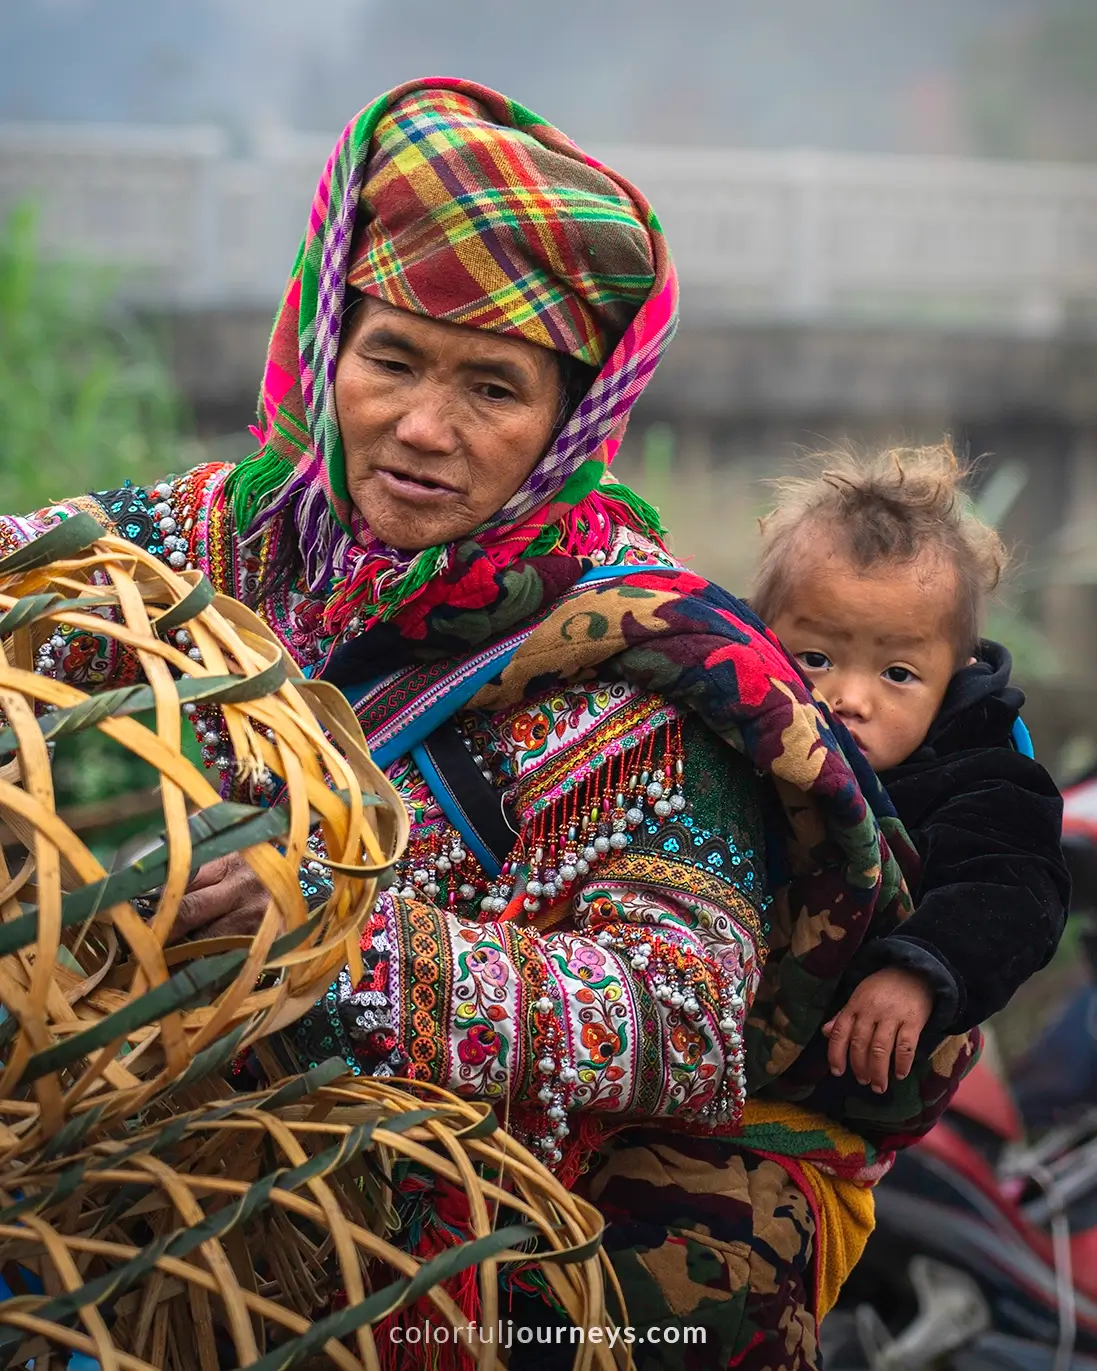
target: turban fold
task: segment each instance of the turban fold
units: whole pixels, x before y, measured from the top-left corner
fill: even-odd
[[[397,307],[434,319],[513,336],[574,357],[600,368],[651,289],[656,269],[648,229],[631,197],[603,171],[545,144],[520,129],[498,123],[478,100],[461,91],[427,88],[404,97],[379,120],[365,174],[347,284]]]

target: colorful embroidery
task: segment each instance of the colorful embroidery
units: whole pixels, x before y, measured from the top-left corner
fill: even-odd
[[[691,903],[695,901],[717,910],[728,907],[736,920],[741,921],[760,942],[768,934],[768,925],[763,923],[755,906],[725,878],[714,877],[703,866],[695,865],[684,859],[664,857],[637,849],[616,855],[601,874],[599,888],[609,884],[635,884],[655,894],[664,893]]]
[[[459,1091],[492,1099],[505,1097],[513,1065],[511,1053],[517,1051],[521,1034],[514,1031],[518,1015],[520,992],[515,973],[506,956],[506,949],[488,928],[457,926],[457,946],[465,945],[465,950],[456,951],[456,985],[453,999],[454,1067]]]
[[[398,898],[390,903],[394,925],[389,934],[390,945],[396,952],[394,959],[399,966],[401,956],[407,956],[410,974],[401,977],[403,996],[399,1022],[406,1026],[406,1048],[409,1060],[408,1073],[412,1078],[449,1081],[451,1061],[448,1036],[438,1033],[453,999],[453,956],[449,938],[443,936],[442,917],[432,906]]]
[[[726,751],[718,752],[725,778],[715,790],[698,776],[698,788],[712,801],[701,816],[669,806],[644,793],[644,809],[623,848],[608,845],[576,880],[574,897],[556,903],[572,927],[546,937],[524,923],[523,890],[529,890],[537,854],[520,841],[513,865],[517,891],[501,921],[482,909],[477,918],[446,916],[454,881],[471,873],[462,847],[460,868],[437,869],[438,856],[460,841],[446,824],[414,765],[405,758],[387,768],[413,817],[412,866],[386,920],[394,964],[407,970],[400,1008],[412,1070],[462,1093],[515,1102],[510,1123],[552,1165],[567,1165],[570,1110],[580,1109],[621,1119],[673,1115],[692,1127],[733,1128],[743,1102],[742,1024],[765,958],[766,894],[760,810],[754,800],[740,804],[740,792],[756,785],[749,763]],[[494,717],[478,711],[460,721],[478,764],[523,799],[533,817],[555,812],[541,792],[563,769],[613,791],[630,785],[629,767],[635,760],[647,785],[669,727],[683,764],[682,793],[712,761],[702,728],[691,722],[685,744],[677,715],[655,697],[609,682],[555,694]],[[605,746],[606,723],[621,725]]]

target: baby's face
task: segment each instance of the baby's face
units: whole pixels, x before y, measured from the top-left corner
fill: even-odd
[[[903,761],[922,743],[941,705],[957,660],[952,622],[957,590],[955,572],[938,558],[924,556],[907,564],[885,564],[866,571],[858,568],[823,538],[801,554],[788,604],[770,626],[853,737],[874,769],[881,772]]]

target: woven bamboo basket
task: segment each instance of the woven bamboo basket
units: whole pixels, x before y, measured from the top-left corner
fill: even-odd
[[[243,1047],[291,1022],[311,1006],[344,965],[358,966],[358,932],[384,876],[407,842],[407,815],[396,793],[369,759],[357,720],[333,687],[304,681],[268,628],[241,604],[216,595],[200,573],[177,574],[142,549],[105,533],[82,512],[0,561],[0,820],[20,846],[0,855],[0,1143],[0,1167],[46,1138],[70,1150],[97,1130],[213,1074]],[[50,763],[50,741],[93,727],[158,769],[163,841],[140,859],[109,873],[56,812]],[[182,939],[173,929],[187,882],[202,863],[235,851],[248,864],[270,897],[254,937]],[[204,769],[184,756],[182,739],[191,707],[221,720],[247,804],[224,800]],[[132,682],[93,693],[42,669],[57,656],[63,677],[71,645],[89,641],[93,657],[115,654],[110,677]],[[310,911],[299,881],[304,861],[330,872],[330,898]],[[319,855],[306,844],[317,823],[325,844]]]
[[[430,1347],[451,1343],[449,1363],[495,1369],[499,1362],[500,1275],[509,1265],[540,1266],[557,1300],[577,1327],[607,1326],[600,1217],[499,1127],[490,1108],[418,1084],[403,1092],[396,1084],[339,1075],[345,1064],[333,1061],[264,1091],[205,1106],[124,1139],[102,1139],[73,1157],[34,1160],[10,1170],[0,1185],[0,1272],[15,1296],[0,1303],[0,1355],[5,1365],[65,1366],[72,1350],[94,1357],[104,1371],[217,1371],[225,1367],[370,1369],[419,1364],[411,1340],[375,1339],[371,1326],[395,1311],[406,1310],[404,1330],[431,1322]],[[422,1262],[400,1247],[401,1177],[410,1165],[418,1177],[460,1188],[467,1196],[471,1239]],[[468,1318],[443,1283],[476,1272],[480,1328],[493,1330],[491,1340],[468,1337]],[[614,1366],[608,1346],[560,1342],[559,1366]]]

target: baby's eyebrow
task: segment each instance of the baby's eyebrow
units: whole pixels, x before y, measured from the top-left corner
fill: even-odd
[[[829,621],[799,615],[795,621],[796,628],[798,632],[816,633],[840,641],[851,641],[855,635],[853,630]],[[929,634],[905,633],[893,633],[877,634],[874,640],[877,646],[900,649],[925,647],[931,640]]]
[[[899,647],[918,647],[925,646],[930,640],[927,634],[885,634],[877,636],[876,641],[880,646]]]
[[[853,631],[840,625],[821,620],[800,616],[795,619],[795,626],[798,631],[818,633],[831,637],[846,640],[853,638]]]

